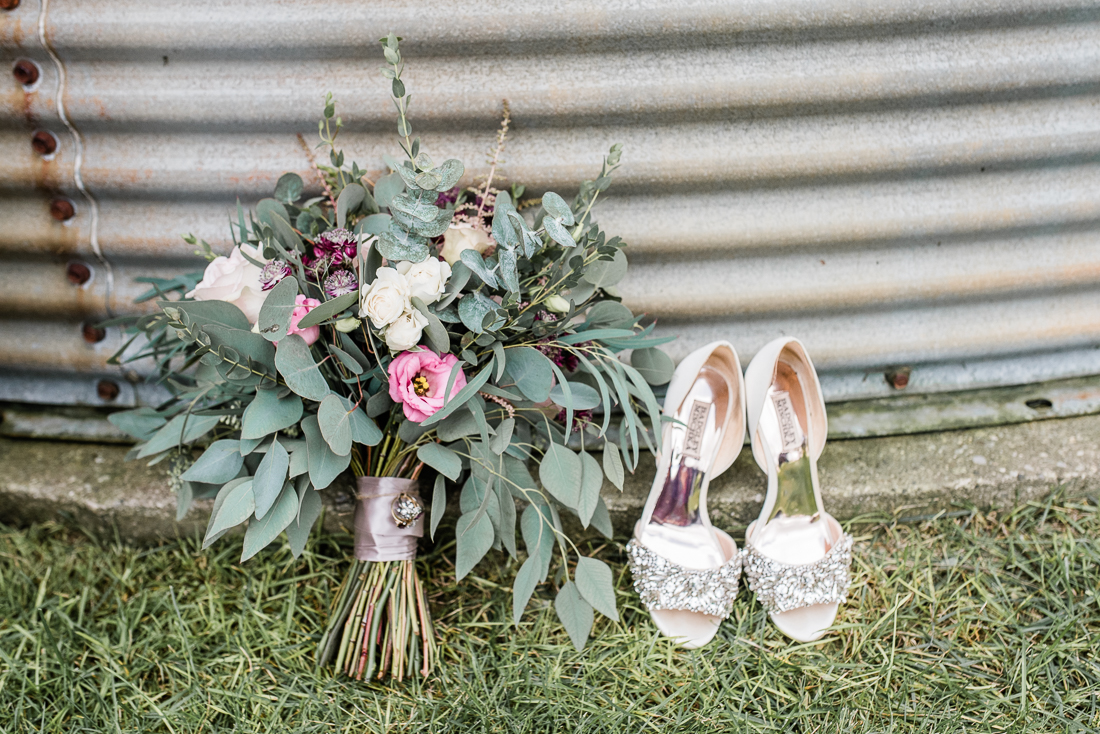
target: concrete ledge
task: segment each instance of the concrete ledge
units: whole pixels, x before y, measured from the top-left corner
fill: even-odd
[[[1100,492],[1100,415],[995,427],[893,437],[831,441],[819,464],[827,510],[843,519],[874,512],[916,515],[973,504],[979,507],[1007,507],[1044,496],[1053,486],[1066,485],[1074,492]],[[0,438],[0,522],[20,524],[50,520],[71,521],[93,532],[145,543],[204,531],[210,502],[198,502],[181,524],[175,521],[175,501],[162,467],[124,461],[128,446]],[[755,518],[763,499],[764,479],[746,448],[731,469],[711,485],[709,500],[712,521],[721,528],[738,529]],[[603,489],[617,533],[625,535],[640,513],[652,481],[654,461],[648,457],[621,494],[609,485]],[[353,506],[350,482],[325,491],[325,530],[333,531],[350,529]]]

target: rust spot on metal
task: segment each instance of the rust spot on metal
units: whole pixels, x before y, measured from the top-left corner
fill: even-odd
[[[44,156],[53,154],[57,149],[58,145],[58,141],[55,135],[46,130],[39,130],[34,133],[32,137],[32,146],[37,153]]]
[[[88,282],[91,277],[91,269],[87,264],[77,261],[69,263],[66,268],[66,277],[73,285],[82,285]]]
[[[28,59],[18,59],[13,66],[13,75],[18,82],[25,86],[31,85],[38,81],[40,75],[40,71],[37,65],[32,61]]]
[[[94,324],[85,322],[81,328],[82,338],[88,343],[97,343],[106,339],[106,330]]]
[[[75,207],[72,201],[66,198],[58,198],[51,201],[50,206],[50,213],[53,218],[58,221],[66,221],[72,218],[75,214]]]
[[[98,397],[106,402],[110,402],[116,399],[120,393],[120,389],[117,383],[107,380],[102,380],[97,383],[96,389]]]
[[[891,385],[894,389],[901,390],[907,387],[910,379],[911,371],[910,367],[901,367],[886,371],[885,376],[886,382]]]
[[[20,0],[0,0],[0,9],[4,10],[9,11],[16,9],[20,4]]]

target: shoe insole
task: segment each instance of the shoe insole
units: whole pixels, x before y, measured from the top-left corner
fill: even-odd
[[[676,412],[666,432],[664,451],[669,452],[670,460],[649,524],[643,531],[642,541],[655,552],[682,566],[693,568],[712,568],[724,564],[728,559],[702,515],[703,491],[706,477],[722,439],[732,396],[732,387],[726,377],[716,369],[704,366]]]

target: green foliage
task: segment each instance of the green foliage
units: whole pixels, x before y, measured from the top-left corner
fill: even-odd
[[[160,311],[123,321],[131,338],[113,361],[148,360],[172,398],[161,406],[116,413],[110,420],[140,442],[135,455],[155,461],[196,450],[199,456],[183,475],[177,506],[184,513],[194,497],[217,495],[206,543],[246,524],[243,558],[250,558],[285,532],[298,556],[321,509],[317,494],[350,469],[365,475],[410,477],[428,467],[440,475],[432,491],[431,531],[434,537],[451,487],[461,508],[455,574],[462,578],[491,549],[530,555],[514,585],[512,617],[519,620],[537,584],[545,581],[556,546],[566,564],[583,563],[562,527],[563,512],[609,535],[610,517],[599,491],[605,477],[620,490],[644,450],[659,447],[660,412],[652,387],[670,378],[673,362],[656,348],[667,340],[621,303],[615,288],[627,274],[626,243],[605,234],[592,220],[593,207],[619,166],[620,146],[612,146],[594,180],[584,181],[571,202],[551,191],[531,200],[520,183],[501,191],[496,169],[508,130],[507,109],[491,160],[492,172],[482,185],[464,187],[465,166],[457,159],[432,156],[413,133],[401,40],[391,34],[382,40],[383,72],[393,96],[402,155],[381,157],[390,172],[376,179],[346,157],[336,141],[344,125],[329,94],[319,124],[321,190],[309,194],[300,175],[286,172],[251,214],[239,205],[230,231],[249,269],[283,261],[288,274],[266,292],[257,318],[226,302],[188,298],[202,274],[145,279]],[[414,388],[445,398],[443,407],[423,420],[409,420],[389,392],[392,333],[364,317],[358,290],[331,298],[332,290],[373,284],[384,261],[401,272],[420,262],[426,281],[457,223],[478,247],[461,251],[445,283],[410,294],[404,319],[425,322],[415,348],[459,358],[450,374]],[[592,578],[579,576],[557,605],[580,648],[594,607],[608,613],[606,593],[593,591]],[[320,333],[313,343],[287,333],[298,295],[321,301],[297,325]],[[217,256],[211,245],[187,238],[208,261]],[[604,445],[602,460],[584,449]],[[631,351],[631,365],[618,356]]]

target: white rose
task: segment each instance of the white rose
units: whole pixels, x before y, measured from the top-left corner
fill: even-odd
[[[408,283],[410,298],[419,298],[426,304],[434,303],[442,296],[447,282],[451,274],[451,266],[445,262],[430,257],[421,263],[401,262],[396,265],[397,271],[403,275]]]
[[[406,351],[416,346],[421,337],[423,330],[428,324],[427,319],[417,310],[404,311],[386,330],[385,339],[388,347],[392,352]]]
[[[474,228],[469,225],[456,225],[449,228],[444,234],[444,243],[441,254],[449,265],[453,266],[455,262],[460,260],[462,251],[473,249],[481,255],[493,243],[489,234],[483,230]]]
[[[380,329],[396,321],[403,312],[411,309],[408,283],[397,270],[387,267],[377,269],[376,278],[372,283],[361,288],[359,316],[369,317],[375,327]]]
[[[263,270],[247,260],[241,252],[243,249],[252,259],[266,264],[267,260],[263,259],[255,247],[248,245],[242,245],[231,253],[229,257],[220,256],[211,261],[205,270],[202,281],[186,296],[198,300],[217,300],[229,302],[238,307],[246,316],[251,324],[255,324],[267,295],[262,289],[260,279]]]

